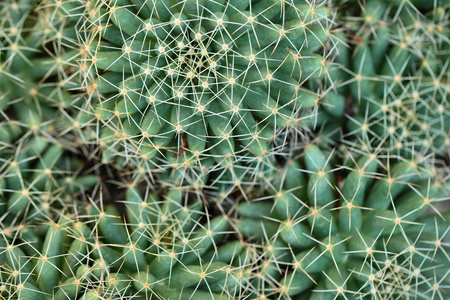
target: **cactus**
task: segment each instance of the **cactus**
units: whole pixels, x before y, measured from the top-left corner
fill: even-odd
[[[83,174],[84,164],[67,149],[51,140],[47,137],[36,132],[28,131],[20,138],[22,128],[18,125],[13,124],[2,127],[2,136],[18,141],[0,148],[0,214],[4,220],[41,220],[50,215],[54,209],[65,209],[73,205],[76,197],[92,188],[98,181],[98,177],[93,174]]]
[[[234,277],[236,268],[230,264],[235,254],[242,250],[238,242],[219,246],[230,225],[227,215],[213,217],[206,215],[201,203],[195,200],[191,203],[187,193],[177,189],[171,190],[163,196],[147,191],[144,197],[136,187],[131,186],[127,189],[125,205],[126,219],[122,217],[116,207],[98,202],[93,202],[80,211],[75,210],[52,218],[41,224],[26,222],[17,225],[13,224],[1,227],[0,250],[1,259],[0,272],[2,280],[3,292],[8,299],[26,299],[50,299],[83,299],[91,297],[160,297],[167,299],[175,295],[181,299],[188,299],[195,296],[204,299],[229,299],[220,295],[220,284],[226,284],[230,290],[240,284]]]
[[[329,9],[325,4],[288,1],[218,1],[148,1],[143,4],[135,1],[90,1],[85,24],[80,30],[85,37],[85,63],[90,65],[86,83],[88,89],[92,118],[100,120],[102,129],[97,137],[108,145],[109,161],[114,157],[144,157],[148,160],[179,168],[198,166],[202,161],[212,159],[221,166],[242,161],[249,163],[261,161],[273,162],[274,150],[272,146],[274,138],[284,132],[303,129],[301,121],[313,117],[312,110],[319,96],[307,84],[322,76],[324,59],[322,55],[324,42],[328,39]]]
[[[49,1],[22,0],[18,1],[3,1],[0,6],[2,16],[0,42],[0,132],[2,136],[0,150],[0,213],[6,218],[42,219],[55,209],[63,209],[72,205],[72,201],[97,183],[97,176],[93,174],[82,174],[85,165],[76,157],[78,150],[71,147],[60,136],[62,128],[61,122],[67,123],[66,117],[78,110],[73,109],[82,99],[71,91],[76,81],[72,75],[78,51],[76,49],[77,40],[75,28],[78,19],[72,9],[70,17],[62,11],[67,7],[67,1]]]
[[[361,11],[359,18],[352,15],[345,16],[352,47],[350,59],[345,51],[343,57],[337,58],[347,72],[346,81],[348,92],[355,104],[348,121],[348,128],[345,139],[348,144],[360,148],[361,144],[373,151],[379,146],[386,153],[392,153],[404,156],[413,156],[418,153],[429,154],[448,155],[450,126],[448,122],[449,102],[447,82],[449,34],[445,12],[449,5],[444,2],[438,1],[432,5],[419,5],[421,10],[413,5],[398,5],[392,2],[368,1],[364,3],[350,4],[342,11],[346,13],[351,12],[358,7]]]
[[[267,281],[275,279],[275,287],[263,288],[260,293],[266,296],[274,294],[287,299],[333,299],[337,297],[358,298],[374,298],[392,299],[403,296],[425,299],[444,299],[450,291],[445,281],[450,264],[445,241],[448,237],[448,212],[442,213],[435,208],[441,202],[449,199],[450,187],[446,181],[442,182],[423,170],[419,162],[406,160],[389,166],[383,166],[375,154],[361,158],[351,167],[333,168],[329,158],[314,145],[308,145],[300,162],[292,160],[285,166],[279,181],[273,184],[260,201],[242,202],[237,209],[239,216],[236,226],[239,232],[246,238],[264,246],[266,258],[270,249],[273,254],[268,257],[270,263],[279,267],[261,276]],[[431,215],[423,216],[426,211],[432,211]]]
[[[441,0],[348,0],[332,1],[292,0],[147,0],[7,0],[0,3],[0,245],[0,299],[224,299],[449,299],[449,208],[450,193],[448,159],[450,125],[448,94],[449,4]]]
[[[3,292],[7,299],[34,297],[61,299],[82,299],[104,297],[178,298],[225,299],[236,297],[279,297],[289,299],[349,297],[394,297],[403,293],[425,299],[432,297],[445,297],[449,291],[444,280],[448,273],[448,214],[435,211],[440,202],[449,198],[450,186],[422,168],[420,162],[406,160],[391,166],[383,166],[376,155],[361,158],[350,167],[334,167],[334,158],[326,155],[313,145],[307,145],[302,161],[290,160],[277,178],[260,201],[242,202],[237,208],[237,218],[234,223],[226,214],[215,215],[189,189],[167,188],[158,193],[135,184],[128,184],[123,204],[124,218],[115,205],[97,201],[50,215],[45,222],[29,219],[18,224],[8,219],[11,225],[1,227],[0,251],[3,263],[0,267]],[[421,216],[427,210],[434,210],[431,215]],[[337,183],[342,174],[346,178]]]
[[[3,16],[1,25],[2,31],[0,38],[0,75],[2,94],[0,101],[0,109],[5,112],[11,106],[16,110],[21,110],[14,105],[18,103],[29,106],[35,106],[40,115],[52,115],[54,119],[59,117],[57,109],[69,109],[82,100],[72,97],[67,84],[70,74],[69,70],[77,58],[74,48],[76,43],[75,26],[74,22],[60,16],[58,8],[49,6],[48,0],[43,2],[31,0],[12,1],[8,0],[0,3],[0,10]]]

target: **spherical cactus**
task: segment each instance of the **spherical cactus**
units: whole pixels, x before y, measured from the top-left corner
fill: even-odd
[[[183,191],[175,189],[162,196],[149,191],[143,196],[136,187],[131,186],[127,189],[125,204],[126,218],[123,218],[115,206],[94,202],[84,207],[65,208],[65,215],[53,215],[41,224],[26,222],[20,224],[4,222],[1,227],[0,248],[0,286],[7,299],[24,298],[34,294],[34,299],[84,299],[88,297],[136,297],[148,299],[155,297],[169,299],[175,295],[182,300],[196,297],[204,299],[228,299],[228,295],[223,292],[224,287],[228,292],[239,288],[241,284],[237,279],[240,268],[239,263],[232,260],[244,249],[239,242],[226,243],[223,238],[231,227],[227,215],[207,216],[201,203],[195,199],[191,200]]]
[[[212,158],[219,164],[245,160],[247,164],[258,160],[273,161],[271,143],[276,136],[287,130],[304,128],[300,121],[313,116],[309,108],[315,106],[318,95],[309,88],[308,82],[321,76],[325,59],[321,55],[323,44],[328,38],[328,17],[330,13],[327,6],[312,4],[306,1],[202,1],[148,1],[143,4],[136,1],[103,1],[91,1],[85,24],[82,29],[86,30],[86,63],[90,64],[90,81],[85,81],[90,88],[92,115],[101,121],[100,140],[114,147],[115,156],[137,156],[175,166],[197,165],[204,159]]]
[[[84,163],[80,159],[76,158],[74,153],[48,136],[52,129],[50,125],[44,123],[30,110],[23,109],[23,116],[34,122],[30,127],[37,126],[33,129],[23,130],[28,125],[19,123],[2,124],[1,132],[5,143],[0,149],[0,213],[4,221],[17,220],[44,220],[57,210],[71,207],[76,197],[90,189],[98,182],[98,177],[93,174],[83,174]]]
[[[449,136],[450,126],[448,120],[450,104],[448,95],[447,76],[448,61],[449,31],[445,25],[447,21],[444,11],[448,5],[438,1],[430,7],[417,1],[418,7],[411,5],[398,5],[381,1],[369,1],[363,4],[347,5],[348,10],[340,10],[345,13],[356,7],[361,9],[361,17],[348,16],[347,24],[352,46],[351,59],[345,58],[339,59],[348,70],[348,93],[355,104],[348,121],[347,142],[361,149],[361,144],[373,151],[378,147],[385,153],[391,153],[414,157],[416,153],[446,155],[450,142]]]
[[[438,181],[416,161],[405,161],[384,167],[375,155],[366,156],[354,162],[353,167],[334,168],[330,161],[315,145],[308,145],[301,161],[290,161],[284,169],[284,173],[260,201],[241,203],[238,208],[237,230],[246,238],[264,246],[264,255],[268,255],[268,248],[274,253],[269,260],[279,268],[262,275],[268,285],[259,292],[266,296],[275,294],[286,299],[333,299],[337,297],[356,297],[360,298],[414,296],[421,299],[444,298],[450,291],[445,281],[450,263],[445,241],[448,237],[448,224],[449,212],[436,210],[439,203],[449,199],[450,187],[447,182]],[[276,279],[274,286],[268,283]],[[424,217],[425,212],[432,213]]]
[[[68,90],[69,69],[73,66],[76,59],[76,53],[73,49],[76,43],[75,26],[76,22],[62,17],[56,5],[51,7],[47,1],[42,2],[34,1],[5,1],[0,4],[0,10],[3,16],[3,20],[0,25],[3,33],[0,37],[0,74],[2,94],[0,101],[0,110],[5,111],[16,103],[24,103],[29,106],[35,106],[41,115],[50,115],[54,119],[58,119],[57,108],[69,108],[77,103],[80,99],[73,98]]]

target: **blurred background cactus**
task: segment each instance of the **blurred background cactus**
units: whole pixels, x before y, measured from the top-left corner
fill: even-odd
[[[337,59],[347,74],[341,83],[351,97],[352,107],[347,125],[348,129],[345,138],[348,144],[360,149],[364,148],[370,151],[380,148],[385,153],[398,154],[404,156],[413,156],[419,153],[448,156],[448,151],[450,144],[449,103],[448,69],[449,59],[448,50],[450,33],[448,25],[448,12],[449,4],[445,1],[408,1],[408,4],[402,2],[376,1],[349,2],[342,11],[341,21],[345,23],[351,49],[350,54],[347,50]]]
[[[163,196],[147,191],[143,196],[135,187],[128,187],[125,204],[127,222],[121,216],[116,206],[104,204],[101,200],[93,201],[83,208],[69,210],[42,223],[27,222],[16,224],[5,224],[0,240],[1,256],[0,272],[2,280],[2,295],[8,299],[81,299],[107,297],[118,299],[126,298],[159,297],[167,300],[177,294],[177,299],[211,297],[227,299],[214,294],[210,291],[221,292],[219,282],[227,282],[228,274],[226,270],[232,267],[230,263],[233,256],[235,244],[225,244],[228,252],[221,251],[216,254],[217,246],[228,233],[229,223],[227,216],[214,217],[207,215],[200,202],[188,198],[188,194],[178,190],[170,190]],[[240,283],[230,275],[228,287],[231,289]],[[210,258],[206,260],[201,259],[206,253]]]
[[[292,160],[284,168],[278,182],[267,182],[268,189],[262,197],[250,202],[245,201],[237,206],[238,217],[236,224],[239,233],[249,240],[260,244],[269,267],[260,276],[269,282],[259,293],[268,297],[275,296],[290,299],[335,299],[339,297],[357,299],[389,299],[413,297],[419,299],[444,299],[449,292],[448,277],[450,261],[448,255],[448,214],[436,209],[440,202],[449,200],[450,188],[447,178],[437,178],[422,168],[420,162],[406,160],[390,166],[382,165],[375,154],[354,161],[352,166],[336,166],[331,163],[333,157],[325,156],[315,145],[308,145],[305,149],[304,156],[300,161]],[[427,211],[432,214],[422,216]]]
[[[450,295],[449,154],[449,5],[446,1],[354,0],[327,1],[295,0],[147,0],[8,0],[0,2],[0,299],[424,299],[447,299]]]
[[[34,110],[41,118],[45,115],[48,120],[56,121],[61,114],[57,109],[71,109],[83,101],[79,98],[73,97],[69,91],[70,87],[69,80],[74,72],[75,62],[77,58],[77,45],[76,22],[73,16],[68,17],[61,12],[60,1],[16,1],[3,1],[0,5],[2,16],[0,43],[0,59],[1,66],[0,70],[1,89],[2,93],[0,109],[2,110],[2,117],[9,118],[14,116],[13,112],[25,109]]]

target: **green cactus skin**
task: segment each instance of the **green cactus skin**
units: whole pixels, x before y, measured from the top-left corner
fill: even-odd
[[[2,95],[0,99],[0,110],[7,112],[8,108],[18,111],[17,103],[25,104],[30,107],[35,105],[37,113],[41,115],[47,114],[53,116],[53,119],[58,119],[57,114],[58,109],[70,109],[80,104],[81,99],[73,97],[68,84],[73,76],[71,70],[75,65],[79,53],[76,49],[75,16],[71,19],[62,15],[60,8],[55,2],[66,4],[67,0],[63,1],[7,0],[0,3],[0,11],[2,15],[0,42],[0,78]],[[10,113],[5,113],[10,117]]]
[[[333,1],[287,0],[147,0],[5,0],[0,2],[0,299],[74,300],[85,299],[313,299],[446,299],[450,297],[449,210],[440,206],[450,199],[449,169],[434,157],[448,155],[450,126],[448,75],[449,55],[448,4],[441,0],[349,0]],[[123,201],[104,199],[109,192]]]

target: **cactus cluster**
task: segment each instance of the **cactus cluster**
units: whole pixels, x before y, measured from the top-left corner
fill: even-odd
[[[324,299],[446,299],[450,297],[450,194],[449,51],[450,47],[449,4],[443,0],[181,0],[7,0],[0,2],[0,299],[72,300],[123,299],[205,300],[210,299]]]

